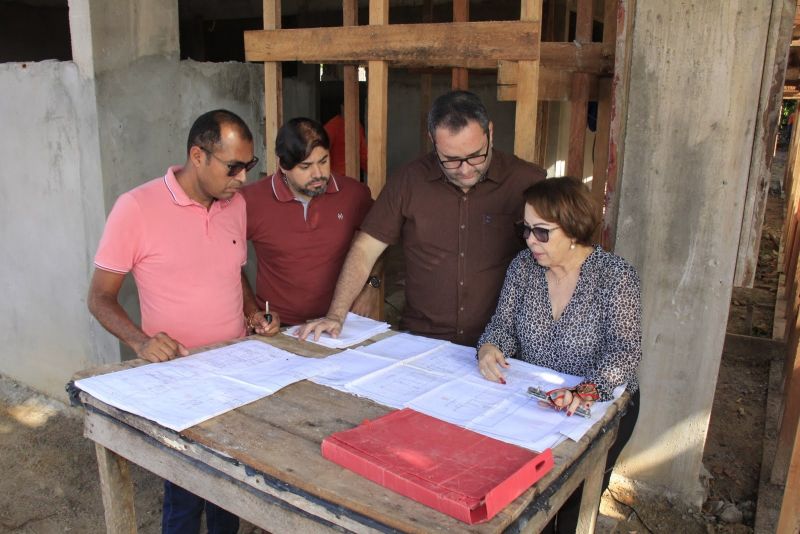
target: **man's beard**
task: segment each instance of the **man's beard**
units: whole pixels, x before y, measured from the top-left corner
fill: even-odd
[[[305,188],[297,188],[300,193],[309,197],[315,197],[326,193],[329,177],[322,177],[313,181],[319,182],[323,182],[321,186],[315,189]]]

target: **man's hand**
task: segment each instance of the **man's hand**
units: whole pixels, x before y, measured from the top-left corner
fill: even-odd
[[[173,339],[165,333],[159,332],[145,341],[134,346],[133,347],[138,357],[151,362],[159,362],[171,360],[181,356],[186,356],[190,353],[183,345]]]
[[[270,312],[271,320],[267,321],[265,312],[257,311],[248,318],[248,326],[252,329],[255,334],[271,337],[277,335],[280,329],[280,318],[278,312]]]
[[[505,379],[501,369],[510,367],[503,354],[497,347],[489,343],[485,343],[480,348],[478,352],[478,364],[481,375],[488,380],[505,384]]]
[[[343,325],[343,321],[331,316],[309,321],[308,323],[300,328],[297,333],[297,337],[302,340],[305,340],[313,331],[313,340],[317,342],[324,332],[328,332],[332,338],[337,338],[341,332]]]

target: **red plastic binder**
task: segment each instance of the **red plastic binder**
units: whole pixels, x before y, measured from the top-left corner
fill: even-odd
[[[402,409],[372,421],[366,421],[358,427],[331,435],[322,442],[322,453],[324,457],[381,485],[467,523],[472,524],[490,519],[549,471],[553,464],[551,449],[538,453],[488,437],[409,409]]]

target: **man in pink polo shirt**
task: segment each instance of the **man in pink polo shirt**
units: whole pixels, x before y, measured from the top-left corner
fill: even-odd
[[[295,325],[320,316],[328,309],[339,272],[351,243],[372,203],[369,189],[363,184],[349,177],[330,173],[329,137],[321,124],[309,118],[295,118],[283,125],[277,133],[275,150],[279,168],[274,174],[245,187],[242,192],[247,202],[247,236],[253,243],[257,258],[256,301],[261,308],[266,300],[280,315],[285,324]],[[377,310],[375,295],[380,282],[376,276],[364,286],[352,309],[363,315],[374,315]]]
[[[241,118],[227,110],[216,110],[201,115],[190,129],[187,147],[187,159],[184,165],[170,167],[165,174],[120,196],[110,214],[95,259],[95,266],[88,297],[89,310],[106,329],[132,348],[140,358],[154,363],[188,355],[189,349],[244,336],[248,325],[261,334],[274,335],[278,332],[279,317],[268,323],[248,291],[243,291],[244,278],[240,269],[246,261],[246,222],[245,201],[238,192],[246,178],[246,172],[255,166],[252,134]],[[237,517],[165,480],[163,532],[198,532],[204,506],[210,533],[234,533],[239,529]],[[118,302],[119,290],[128,272],[133,274],[140,297],[142,326],[135,325]]]

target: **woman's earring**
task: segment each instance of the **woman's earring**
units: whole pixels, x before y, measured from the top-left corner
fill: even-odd
[[[570,245],[570,250],[574,250],[575,248],[575,242],[572,242]]]

